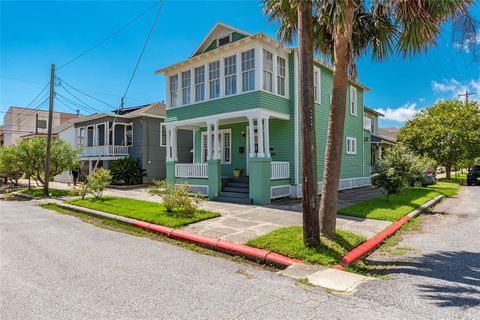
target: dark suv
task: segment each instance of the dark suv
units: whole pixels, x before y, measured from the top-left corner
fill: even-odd
[[[474,184],[479,185],[480,185],[480,165],[474,165],[469,171],[467,174],[467,185],[470,186]]]

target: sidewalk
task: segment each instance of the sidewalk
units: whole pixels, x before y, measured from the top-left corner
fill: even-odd
[[[289,206],[278,205],[274,204],[266,206],[247,205],[205,201],[200,208],[220,213],[221,217],[206,220],[187,226],[184,230],[194,233],[239,243],[243,243],[282,227],[302,225],[302,214]],[[337,228],[370,238],[390,225],[392,222],[337,215]],[[150,196],[146,188],[132,190],[121,190],[107,189],[103,195],[129,198],[157,202],[162,202],[158,196]],[[342,192],[338,200],[345,202],[343,194],[349,195],[350,204],[378,195],[370,189],[361,188]],[[50,187],[58,189],[69,189],[66,183],[50,182]]]

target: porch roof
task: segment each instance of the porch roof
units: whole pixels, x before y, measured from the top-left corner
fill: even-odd
[[[180,127],[202,127],[207,125],[207,123],[211,123],[217,121],[221,124],[226,124],[246,121],[250,118],[255,118],[260,116],[283,120],[290,120],[290,115],[284,113],[262,108],[253,109],[231,112],[223,113],[202,117],[177,121],[176,118],[167,118],[166,123],[167,126]]]

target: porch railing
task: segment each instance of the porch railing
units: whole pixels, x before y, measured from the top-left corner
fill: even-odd
[[[189,163],[185,164],[176,164],[175,167],[175,177],[184,178],[208,178],[208,164],[204,163]]]
[[[110,156],[125,156],[129,155],[129,146],[117,145],[114,146],[110,145],[104,145],[106,146],[101,146],[83,147],[83,148],[81,153],[83,157]]]
[[[290,178],[290,163],[287,161],[272,161],[271,164],[271,172],[272,170],[271,179],[273,180],[282,179],[286,179]]]
[[[371,131],[372,125],[372,119],[365,117],[364,118],[364,129],[370,131]]]

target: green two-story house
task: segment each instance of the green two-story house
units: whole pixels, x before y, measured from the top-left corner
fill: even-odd
[[[301,197],[301,130],[298,100],[298,53],[296,48],[288,48],[263,33],[252,34],[224,24],[218,23],[188,59],[156,71],[166,77],[167,106],[164,136],[167,142],[167,180],[177,184],[188,183],[192,191],[201,193],[213,200],[263,204],[280,197]],[[340,190],[370,185],[370,125],[364,125],[364,113],[363,94],[369,89],[358,82],[350,81],[346,109],[344,148],[342,162]],[[322,177],[332,85],[332,68],[315,59],[314,76],[319,187],[321,191]],[[193,163],[179,163],[177,153],[177,134],[179,129],[191,129],[194,137]]]

